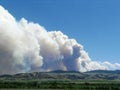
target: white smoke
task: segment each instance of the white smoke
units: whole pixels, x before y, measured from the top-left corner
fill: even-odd
[[[94,61],[95,62],[92,61],[84,49],[82,45],[78,44],[76,40],[72,39],[70,39],[60,31],[51,31],[49,32],[45,30],[45,28],[36,23],[30,22],[29,22],[23,18],[19,21],[16,21],[14,17],[6,10],[1,6],[0,7],[0,74],[12,74],[20,72],[42,71],[61,70],[71,70],[82,71],[82,72],[91,70],[102,69],[115,69],[120,68],[120,64],[112,64],[108,62],[99,63]]]

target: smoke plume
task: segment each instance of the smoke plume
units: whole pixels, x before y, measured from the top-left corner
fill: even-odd
[[[111,68],[113,69],[120,68],[120,64],[112,64],[108,62],[103,62],[103,63],[92,61],[80,43],[79,45],[75,39],[71,39],[66,35],[65,35],[60,31],[52,31],[48,32],[45,28],[36,23],[30,22],[23,18],[19,21],[15,20],[15,18],[6,10],[1,6],[0,7],[0,74],[12,74],[22,72],[44,71],[59,70],[74,70],[82,72],[91,70],[102,69],[107,69]]]

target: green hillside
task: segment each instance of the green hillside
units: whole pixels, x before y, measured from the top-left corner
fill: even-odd
[[[21,73],[13,75],[1,75],[0,77],[1,81],[2,79],[4,80],[8,79],[7,80],[11,79],[13,80],[17,79],[26,80],[30,80],[34,79],[35,80],[48,79],[52,79],[56,80],[58,79],[71,80],[77,80],[75,79],[80,80],[120,80],[120,72],[119,70],[115,71],[105,71],[103,70],[91,71],[83,73],[82,73],[75,71],[65,71],[57,70],[59,71],[44,72],[39,72],[25,73]]]
[[[21,73],[13,75],[1,75],[0,78],[0,89],[4,90],[5,89],[9,90],[10,89],[18,90],[21,89],[32,89],[30,90],[37,89],[42,89],[46,90],[50,89],[51,90],[56,89],[56,90],[60,89],[65,90],[120,90],[120,71],[105,71],[99,70],[95,71],[91,71],[83,73],[82,73],[75,71],[66,71],[56,70],[58,71],[44,72],[39,72],[25,73]]]

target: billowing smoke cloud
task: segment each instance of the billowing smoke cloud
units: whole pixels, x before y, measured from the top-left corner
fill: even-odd
[[[19,21],[16,21],[14,17],[6,10],[1,6],[0,7],[0,74],[12,74],[22,72],[42,71],[61,70],[69,70],[84,71],[100,69],[113,69],[120,68],[120,64],[112,64],[108,62],[99,63],[94,61],[95,62],[92,61],[84,49],[82,45],[78,44],[76,40],[72,39],[70,39],[60,31],[51,31],[49,32],[45,30],[45,28],[36,23],[30,22],[29,22],[23,18]]]

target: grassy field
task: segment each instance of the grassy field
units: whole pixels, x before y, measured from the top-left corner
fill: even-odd
[[[31,89],[33,90],[38,89],[45,90],[50,89],[54,89],[58,90],[56,89],[72,90],[120,90],[120,81],[116,81],[100,80],[18,80],[20,81],[14,80],[1,80],[0,83],[0,89],[5,89],[3,90],[7,89],[5,90],[10,89]]]

